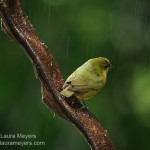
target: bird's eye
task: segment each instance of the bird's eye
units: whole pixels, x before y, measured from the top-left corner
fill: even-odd
[[[104,65],[104,67],[102,68],[107,69],[108,67],[108,65]]]

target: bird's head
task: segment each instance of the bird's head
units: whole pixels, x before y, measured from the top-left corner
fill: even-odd
[[[98,58],[99,60],[100,69],[103,75],[106,76],[110,68],[112,68],[112,65],[108,59],[103,57],[100,57]]]

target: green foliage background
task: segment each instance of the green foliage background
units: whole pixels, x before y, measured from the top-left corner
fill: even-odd
[[[110,135],[117,150],[150,150],[150,145],[149,141],[150,133],[150,0],[93,0],[95,1],[87,0],[41,0],[35,1],[21,0],[22,6],[43,42],[50,48],[65,78],[75,70],[80,65],[90,58],[102,56],[109,58],[112,63],[115,67],[109,72],[107,83],[103,90],[93,98],[86,102],[88,107],[97,117]],[[45,146],[23,146],[25,147],[16,146],[15,150],[28,150],[90,150],[89,146],[75,128],[70,124],[54,115],[52,111],[47,108],[41,101],[40,87],[40,83],[35,77],[31,64],[24,51],[17,44],[13,42],[1,31],[0,34],[0,116],[0,134],[14,134],[18,133],[29,134],[36,134],[37,138],[32,141],[45,141]],[[0,146],[0,149],[14,149],[14,147],[4,146]]]

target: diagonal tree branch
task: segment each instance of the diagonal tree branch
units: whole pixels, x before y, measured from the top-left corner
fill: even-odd
[[[4,31],[14,40],[18,42],[23,48],[27,54],[31,61],[37,77],[41,81],[42,91],[42,98],[47,107],[51,108],[57,115],[67,120],[76,126],[83,135],[90,145],[93,150],[114,150],[111,140],[107,132],[103,128],[96,118],[86,108],[85,109],[75,96],[68,99],[62,97],[59,93],[61,90],[64,80],[54,58],[44,43],[41,42],[41,41],[35,32],[33,27],[24,13],[21,8],[19,0],[0,0],[0,12],[2,19],[2,26]]]

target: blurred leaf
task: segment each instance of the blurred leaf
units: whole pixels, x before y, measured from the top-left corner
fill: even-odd
[[[131,101],[134,112],[138,120],[144,125],[148,127],[150,127],[150,95],[150,68],[148,67],[145,69],[142,68],[142,65],[135,70],[133,78],[131,93],[132,94]]]

